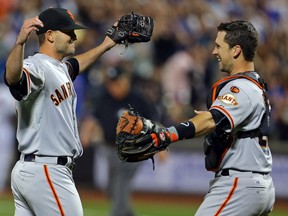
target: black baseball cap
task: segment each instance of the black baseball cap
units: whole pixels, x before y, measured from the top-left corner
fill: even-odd
[[[37,33],[38,35],[44,33],[49,30],[68,30],[83,29],[87,29],[87,27],[80,25],[75,23],[75,20],[73,14],[69,10],[62,8],[50,8],[46,10],[39,14],[39,19],[43,22],[44,26],[45,27],[39,27]]]

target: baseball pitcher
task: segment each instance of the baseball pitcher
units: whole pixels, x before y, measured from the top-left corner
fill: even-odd
[[[76,110],[77,96],[72,82],[105,52],[118,44],[128,44],[150,40],[153,28],[153,18],[135,14],[127,15],[116,23],[108,29],[105,39],[100,45],[82,54],[70,58],[75,52],[75,42],[77,38],[74,30],[87,28],[74,22],[74,16],[69,10],[61,8],[49,8],[36,17],[25,20],[14,46],[6,62],[5,82],[9,86],[11,93],[17,101],[16,106],[18,118],[17,137],[19,144],[18,149],[21,153],[21,157],[14,167],[12,173],[11,182],[15,205],[15,216],[32,216],[36,215],[63,216],[83,216],[83,210],[79,195],[75,186],[72,175],[75,164],[74,160],[82,155],[83,150],[79,138],[77,126]],[[24,59],[25,44],[33,30],[37,33],[39,41],[39,53]],[[139,28],[139,20],[143,20]],[[132,21],[134,25],[127,25]],[[140,34],[143,29],[146,33]],[[139,31],[138,34],[131,34]]]

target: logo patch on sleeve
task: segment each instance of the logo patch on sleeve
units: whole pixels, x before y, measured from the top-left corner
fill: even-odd
[[[231,105],[236,106],[238,105],[238,103],[236,99],[235,95],[228,93],[225,94],[221,96],[218,96],[218,99],[223,103],[227,105]]]
[[[234,86],[233,85],[230,89],[231,92],[234,93],[239,93],[240,91],[240,89],[238,87]]]

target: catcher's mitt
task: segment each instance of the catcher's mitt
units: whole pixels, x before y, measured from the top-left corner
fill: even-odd
[[[170,134],[165,127],[160,126],[160,125],[155,123],[150,120],[143,117],[133,111],[133,109],[129,109],[131,110],[124,111],[118,122],[116,130],[116,140],[117,152],[119,157],[122,161],[133,162],[142,161],[151,158],[153,162],[153,156],[159,152],[166,149],[171,142],[170,138]]]
[[[116,43],[121,44],[119,43],[123,43],[126,45],[135,43],[146,42],[150,41],[153,32],[154,24],[153,18],[149,16],[143,16],[132,12],[131,14],[127,14],[122,16],[118,21],[118,22],[117,26],[111,26],[108,30],[106,35],[107,35]]]

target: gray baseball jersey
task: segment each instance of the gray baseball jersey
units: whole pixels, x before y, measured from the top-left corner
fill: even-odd
[[[28,85],[28,95],[21,101],[16,103],[18,116],[18,123],[17,138],[19,142],[19,151],[25,154],[33,153],[38,155],[55,156],[66,156],[77,157],[81,155],[83,150],[79,138],[77,126],[76,111],[76,93],[73,86],[72,81],[69,75],[67,65],[63,62],[61,62],[46,55],[41,54],[37,54],[24,60],[24,71],[26,74]]]
[[[17,100],[16,105],[18,120],[17,137],[21,154],[20,160],[16,164],[13,169],[11,177],[11,182],[12,190],[15,202],[15,216],[28,215],[26,216],[41,215],[61,216],[68,215],[83,216],[83,210],[80,197],[74,183],[72,175],[73,158],[81,156],[83,150],[79,138],[77,126],[76,111],[76,93],[72,81],[78,73],[77,67],[73,66],[71,61],[60,61],[43,54],[37,54],[24,60],[23,70],[25,74],[20,82],[21,88],[28,87],[18,91],[18,94],[13,94],[13,90],[17,92],[17,88],[10,87],[12,93]],[[27,92],[27,94],[21,95],[21,92]],[[71,70],[68,69],[76,69],[77,71]],[[22,81],[26,84],[21,85]]]
[[[260,126],[262,118],[266,110],[262,90],[255,84],[249,80],[241,78],[243,79],[236,79],[226,84],[219,93],[217,98],[212,105],[210,109],[216,109],[225,115],[230,122],[230,126],[234,132],[241,131],[250,131],[256,129]],[[235,144],[227,151],[220,166],[220,169],[231,168],[242,170],[247,170],[271,173],[272,161],[272,157],[270,151],[269,146],[259,146],[258,137],[252,138],[248,137],[248,138],[237,139]]]
[[[271,176],[269,175],[272,165],[272,157],[268,145],[264,146],[260,145],[257,137],[248,137],[246,138],[240,138],[236,139],[224,154],[220,164],[219,171],[215,173],[215,178],[210,181],[209,191],[201,205],[197,211],[195,216],[204,216],[208,215],[221,216],[227,215],[231,216],[246,215],[268,215],[272,210],[275,200],[275,190]],[[252,131],[260,126],[262,118],[266,111],[265,104],[263,97],[263,92],[256,84],[249,80],[244,78],[229,81],[220,91],[210,108],[211,111],[216,110],[223,114],[229,121],[230,127],[226,132]]]

